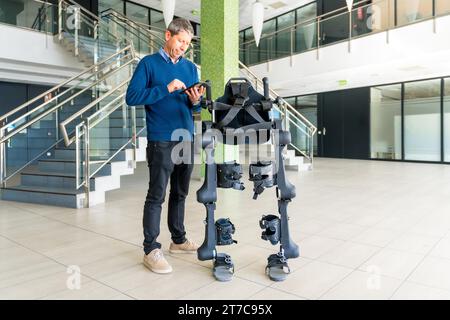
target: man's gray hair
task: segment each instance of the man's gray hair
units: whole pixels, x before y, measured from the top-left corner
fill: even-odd
[[[177,18],[172,20],[167,29],[171,34],[173,36],[178,34],[179,32],[184,31],[190,33],[192,37],[194,34],[194,30],[189,20],[182,18]]]

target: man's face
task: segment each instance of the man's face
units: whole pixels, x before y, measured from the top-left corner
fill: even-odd
[[[185,31],[181,31],[177,34],[172,36],[170,32],[166,31],[165,35],[166,41],[166,47],[169,51],[170,56],[174,59],[177,59],[185,53],[189,46],[192,39],[192,38],[191,34]]]

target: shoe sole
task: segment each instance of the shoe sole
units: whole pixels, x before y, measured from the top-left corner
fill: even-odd
[[[197,250],[192,251],[180,250],[170,250],[169,248],[169,253],[174,254],[193,254],[197,253]]]
[[[153,272],[159,274],[167,274],[172,272],[173,270],[172,268],[168,270],[163,270],[153,269],[149,264],[144,261],[143,263],[145,267],[146,267]]]

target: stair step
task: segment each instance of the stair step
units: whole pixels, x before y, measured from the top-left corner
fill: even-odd
[[[76,174],[76,160],[54,159],[45,159],[38,161],[38,167],[41,172],[52,172],[63,173]],[[101,175],[111,175],[111,163],[109,162],[102,167],[98,173]],[[101,163],[95,163],[90,166],[91,173],[93,172],[103,164]],[[80,165],[80,170],[82,169]]]
[[[57,173],[47,172],[41,172],[37,170],[30,173],[26,171],[21,173],[21,185],[29,187],[39,187],[46,186],[52,188],[66,189],[69,190],[75,189],[77,181],[76,180],[76,176],[72,174]],[[95,189],[95,178],[90,178],[90,187],[93,192]]]
[[[39,187],[46,186],[52,188],[61,188],[66,190],[75,189],[77,183],[75,175],[66,173],[42,172],[36,169],[32,170],[29,169],[21,173],[21,186],[28,186]],[[103,175],[97,174],[90,179],[90,187],[91,191],[108,191],[120,188],[120,176]]]
[[[298,171],[296,172],[304,171],[308,171],[312,170],[312,165],[309,163],[301,163],[303,164],[293,165],[286,165],[285,168],[288,171]]]
[[[56,140],[55,137],[47,138],[32,138],[15,136],[15,137],[11,139],[11,143],[10,144],[9,149],[20,148],[26,148],[30,145],[31,145],[36,149],[41,149],[42,151],[48,148],[53,144],[57,141]]]
[[[80,194],[84,192],[85,191],[80,188],[79,190],[75,190],[74,188],[61,188],[57,187],[37,186],[33,186],[19,185],[17,186],[4,188],[3,190],[9,190],[24,191],[35,192],[52,194],[69,195],[75,195]]]
[[[54,137],[56,134],[56,128],[29,128],[27,133],[27,137],[32,138],[37,138]]]
[[[75,149],[59,148],[55,148],[54,153],[54,157],[58,159],[71,160],[75,159],[76,155],[76,151]],[[95,149],[96,153],[99,154],[109,157],[116,153],[118,149]],[[114,158],[115,161],[126,161],[127,159],[126,154],[126,150],[121,150]]]
[[[18,186],[2,189],[2,200],[13,201],[42,204],[74,208],[82,208],[84,205],[85,194],[83,188],[76,190],[71,189],[55,188],[31,186],[24,186],[20,185]],[[104,192],[94,192],[90,192],[90,200],[92,204],[104,202]]]

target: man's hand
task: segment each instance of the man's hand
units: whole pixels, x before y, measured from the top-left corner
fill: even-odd
[[[194,86],[194,87],[187,91],[186,92],[192,104],[195,105],[199,103],[200,101],[201,96],[203,96],[206,90],[205,87],[201,86]]]
[[[171,93],[178,90],[185,89],[186,89],[186,85],[181,81],[177,79],[175,79],[167,85],[167,90],[168,88],[169,93]]]

